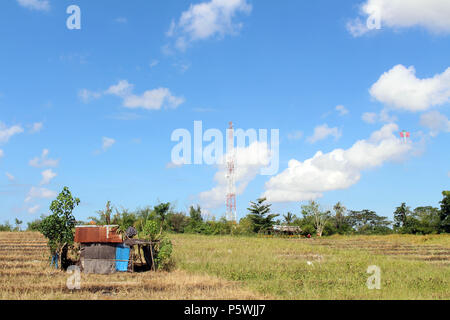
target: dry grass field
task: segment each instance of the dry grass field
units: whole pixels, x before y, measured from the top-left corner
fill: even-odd
[[[0,232],[0,299],[75,299],[100,300],[117,299],[264,299],[264,295],[252,293],[248,290],[240,288],[239,283],[220,279],[214,276],[190,274],[182,270],[177,270],[170,273],[158,272],[132,273],[119,273],[111,275],[81,275],[81,290],[68,290],[66,283],[70,274],[50,268],[48,259],[49,255],[45,239],[38,233],[23,232],[19,233],[12,233]]]
[[[38,233],[23,232],[19,233],[0,233],[0,299],[216,299],[450,299],[450,235],[432,236],[375,236],[331,237],[319,239],[290,239],[219,236],[215,237],[196,235],[172,235],[177,270],[170,272],[120,273],[112,275],[82,275],[81,289],[70,291],[65,285],[70,274],[50,268],[45,238]],[[368,265],[378,265],[381,270],[381,290],[369,290],[365,283],[369,276],[366,272]]]

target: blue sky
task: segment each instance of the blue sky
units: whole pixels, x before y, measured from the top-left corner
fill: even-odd
[[[238,217],[244,216],[249,202],[265,194],[272,202],[274,211],[300,213],[300,205],[309,199],[317,199],[326,208],[341,200],[348,209],[371,209],[391,219],[394,208],[404,202],[411,206],[438,205],[442,190],[449,188],[450,76],[450,5],[444,0],[433,0],[427,6],[402,0],[394,0],[391,7],[385,0],[325,1],[184,0],[158,1],[97,1],[11,0],[0,4],[0,222],[17,218],[27,222],[47,213],[51,201],[65,185],[82,200],[75,212],[77,219],[86,219],[111,200],[114,206],[133,209],[163,201],[172,201],[180,211],[197,202],[218,218],[224,214],[225,195],[221,206],[207,198],[222,188],[213,176],[222,174],[218,166],[196,165],[171,166],[172,132],[181,127],[193,132],[194,120],[202,121],[204,129],[215,128],[225,131],[230,120],[241,129],[280,129],[279,170],[274,176],[250,175],[244,179],[245,187],[237,196]],[[74,4],[81,8],[81,30],[68,30],[66,7]],[[375,11],[380,10],[381,30],[367,30],[366,19]],[[406,143],[398,135],[404,129],[412,135]]]

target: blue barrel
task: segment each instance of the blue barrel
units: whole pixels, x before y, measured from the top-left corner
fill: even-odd
[[[130,247],[122,244],[120,244],[116,246],[116,270],[120,272],[126,272],[128,269],[128,265],[130,253]]]

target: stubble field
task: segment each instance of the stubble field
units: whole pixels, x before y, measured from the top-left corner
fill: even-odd
[[[69,290],[65,283],[71,275],[50,267],[45,239],[38,233],[23,232],[10,233],[0,232],[0,299],[219,299],[446,299],[450,299],[450,235],[422,236],[369,236],[333,237],[318,239],[293,239],[188,235],[172,235],[177,269],[172,272],[119,273],[111,275],[81,275],[81,290]],[[368,277],[367,268],[374,265],[381,269],[380,281],[381,289],[369,290],[366,284]]]

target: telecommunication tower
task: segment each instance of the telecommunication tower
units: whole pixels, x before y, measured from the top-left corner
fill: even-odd
[[[228,132],[227,155],[226,159],[227,165],[227,170],[226,177],[228,182],[227,186],[226,203],[227,212],[226,213],[227,219],[230,221],[237,221],[236,212],[236,190],[235,181],[236,159],[236,152],[234,146],[234,133],[233,124],[234,123],[230,122]]]

